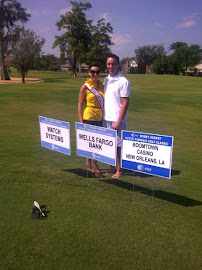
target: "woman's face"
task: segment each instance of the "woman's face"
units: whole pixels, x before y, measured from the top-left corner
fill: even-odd
[[[92,66],[90,70],[89,71],[89,75],[91,79],[93,82],[97,82],[100,76],[100,68],[95,66]]]

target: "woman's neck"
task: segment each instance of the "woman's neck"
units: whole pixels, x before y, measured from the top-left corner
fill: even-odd
[[[99,80],[93,81],[91,78],[92,83],[97,87],[99,84]]]

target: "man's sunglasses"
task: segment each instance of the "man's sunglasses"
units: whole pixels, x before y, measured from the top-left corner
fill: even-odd
[[[96,75],[100,74],[100,70],[96,71],[92,70],[89,72],[92,74],[98,74]]]

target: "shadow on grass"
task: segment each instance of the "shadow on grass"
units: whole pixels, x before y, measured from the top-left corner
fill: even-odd
[[[93,173],[89,172],[88,171],[88,175],[87,172],[83,169],[78,168],[76,169],[63,169],[63,171],[71,173],[76,175],[79,176],[91,178],[95,178],[95,175]]]
[[[112,179],[108,179],[104,180],[99,180],[102,181],[104,183],[113,185],[135,192],[139,192],[147,195],[148,196],[153,196],[156,198],[167,201],[183,206],[188,207],[193,206],[202,205],[202,202],[200,201],[195,200],[182,196],[168,192],[160,190],[154,190],[144,187],[139,186],[134,184],[123,181],[119,179],[120,180]]]
[[[195,200],[182,196],[168,192],[160,190],[154,190],[144,187],[139,186],[119,179],[107,179],[103,178],[98,181],[102,181],[104,183],[114,185],[119,187],[120,188],[126,189],[135,192],[139,192],[144,194],[148,196],[153,196],[156,198],[187,207],[194,206],[202,205],[202,202],[200,201]],[[74,174],[78,176],[87,177],[87,172],[83,169],[78,168],[76,169],[64,169],[62,170],[73,174]],[[149,178],[153,177],[153,176],[127,170],[124,170],[124,175],[135,177],[140,177],[144,178],[149,177]],[[182,172],[178,170],[172,170],[172,175],[178,175]],[[94,174],[93,174],[89,172],[88,175],[89,178],[95,178]],[[104,170],[101,171],[104,173]]]
[[[59,83],[57,82],[61,83],[65,82],[69,79],[67,78],[62,77],[60,78],[46,78],[45,81],[47,83]]]

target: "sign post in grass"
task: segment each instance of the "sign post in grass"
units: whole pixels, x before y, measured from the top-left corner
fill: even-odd
[[[126,131],[122,131],[122,138],[123,142],[121,156],[121,167],[127,169],[141,173],[148,174],[165,178],[171,178],[172,151],[173,147],[173,137],[169,136],[165,136],[153,134],[134,132]],[[154,185],[152,185],[152,207],[153,205],[154,189]],[[151,207],[151,204],[147,205],[141,202],[140,204],[144,206]],[[133,192],[134,190],[134,173],[133,175]]]

